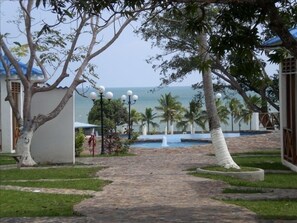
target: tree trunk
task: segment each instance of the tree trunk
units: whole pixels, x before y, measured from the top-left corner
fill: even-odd
[[[38,164],[33,160],[33,159],[31,156],[31,144],[33,135],[33,131],[24,131],[19,137],[16,146],[16,150],[17,154],[21,155],[21,158],[19,164],[18,162],[18,167],[25,166],[33,166]]]
[[[209,66],[204,68],[202,72],[203,86],[205,97],[206,108],[209,121],[209,125],[211,134],[212,143],[214,147],[214,150],[218,165],[222,166],[228,169],[231,168],[241,169],[233,160],[229,152],[223,133],[221,128],[216,106],[215,101],[213,88],[211,70]],[[206,34],[200,34],[200,40],[201,54],[204,60],[207,65],[209,60],[209,55],[207,51],[208,47],[206,38]]]
[[[231,130],[233,133],[234,129],[234,116],[232,111],[231,113]]]

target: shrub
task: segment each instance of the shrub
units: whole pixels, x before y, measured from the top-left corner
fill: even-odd
[[[104,147],[106,148],[106,152],[111,155],[127,154],[129,151],[129,144],[130,146],[129,140],[125,140],[120,138],[118,133],[111,132],[109,133],[108,133],[104,139]]]
[[[82,129],[80,128],[78,132],[75,133],[75,155],[76,157],[80,156],[80,154],[83,150],[83,146],[85,138],[85,136]]]

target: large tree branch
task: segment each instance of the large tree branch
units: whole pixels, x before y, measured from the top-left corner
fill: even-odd
[[[238,92],[243,98],[246,103],[255,111],[260,111],[260,108],[257,106],[250,103],[249,102],[249,98],[246,93],[241,87],[237,81],[235,79],[221,64],[221,63],[216,60],[213,61],[215,61],[213,64],[214,68],[215,68],[221,71],[224,75],[223,75],[218,72],[214,70],[212,70],[213,73],[219,77],[224,79],[226,81],[230,83]],[[226,77],[223,76],[225,75]],[[230,81],[227,81],[228,80]]]
[[[77,45],[78,40],[81,34],[81,32],[85,25],[87,20],[90,19],[85,15],[84,14],[81,18],[80,24],[76,30],[74,38],[71,44],[70,49],[65,60],[65,62],[60,75],[59,76],[53,84],[46,87],[40,88],[36,88],[34,89],[34,93],[37,92],[43,92],[52,90],[58,87],[58,86],[65,78],[69,77],[69,74],[67,72],[69,65],[71,61],[71,57],[72,57]]]
[[[124,23],[123,23],[119,29],[110,40],[111,41],[109,41],[102,47],[98,50],[94,52],[94,53],[90,55],[90,60],[95,57],[102,53],[103,52],[107,49],[117,40],[120,35],[124,30],[130,23],[132,21],[135,19],[135,15],[136,16],[140,13],[135,14],[133,17],[131,17],[127,18]]]
[[[24,6],[22,0],[19,0],[19,3],[23,13],[25,24],[26,36],[30,53],[29,60],[27,64],[26,78],[29,80],[31,79],[31,76],[34,63],[34,59],[36,58],[36,47],[34,43],[33,44],[33,39],[31,29],[32,26],[31,21],[31,13],[34,2],[33,0],[28,0],[27,7]]]

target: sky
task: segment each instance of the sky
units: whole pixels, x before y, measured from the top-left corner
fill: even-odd
[[[137,27],[137,24],[133,24],[128,26],[114,44],[93,60],[91,62],[97,65],[96,72],[100,78],[97,82],[97,85],[102,85],[106,87],[157,87],[161,82],[159,73],[152,68],[152,65],[147,63],[146,59],[157,54],[158,49],[151,49],[151,42],[146,42],[143,40],[133,32],[133,27]],[[17,11],[18,1],[0,0],[0,7],[1,25],[0,27],[1,33],[18,33],[7,21],[17,15]],[[189,75],[181,82],[171,84],[170,86],[190,86],[195,83],[201,81],[201,75],[197,72]],[[274,65],[269,67],[269,72],[274,72],[278,67]]]

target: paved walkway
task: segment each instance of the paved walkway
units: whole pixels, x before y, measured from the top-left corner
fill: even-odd
[[[74,207],[75,211],[86,217],[56,218],[10,218],[0,219],[3,222],[87,222],[126,223],[189,222],[261,222],[256,218],[255,214],[243,208],[237,206],[226,204],[213,198],[219,198],[223,187],[227,187],[224,183],[207,179],[190,176],[185,170],[192,167],[198,167],[209,164],[215,163],[215,157],[207,155],[213,151],[211,144],[194,148],[166,149],[158,149],[152,150],[146,149],[135,149],[132,151],[138,155],[136,156],[103,158],[83,158],[78,161],[91,164],[98,164],[109,167],[97,173],[100,178],[114,181],[113,183],[105,187],[103,191],[94,193],[94,197],[84,201]],[[237,138],[228,138],[227,143],[231,152],[239,152],[261,150],[268,150],[280,147],[278,132],[265,135],[250,136]]]

